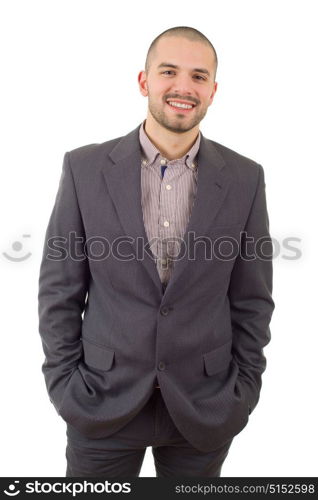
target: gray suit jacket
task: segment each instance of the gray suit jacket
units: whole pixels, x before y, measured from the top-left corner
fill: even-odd
[[[271,338],[269,325],[274,307],[272,296],[272,247],[266,203],[264,173],[261,165],[203,136],[198,154],[198,178],[197,193],[190,219],[170,281],[164,294],[146,236],[141,205],[139,126],[125,136],[99,144],[87,145],[66,153],[58,191],[46,232],[39,278],[39,327],[45,358],[42,368],[49,397],[59,415],[85,435],[92,437],[108,436],[123,426],[138,413],[152,393],[157,376],[169,412],[179,430],[192,445],[203,451],[211,451],[231,439],[244,428],[259,399],[266,359],[262,350]]]

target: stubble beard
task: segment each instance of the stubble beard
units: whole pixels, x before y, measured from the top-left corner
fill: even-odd
[[[189,120],[187,116],[180,113],[179,116],[177,112],[175,117],[170,117],[164,112],[163,108],[164,104],[160,106],[153,101],[149,95],[148,102],[148,109],[155,121],[163,127],[172,132],[177,133],[184,133],[190,130],[199,124],[206,115],[207,109],[203,109],[197,114],[194,109],[194,116]]]

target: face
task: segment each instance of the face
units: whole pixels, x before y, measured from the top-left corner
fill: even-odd
[[[175,133],[185,133],[199,124],[206,114],[208,108],[211,104],[218,85],[214,80],[215,62],[212,49],[208,46],[201,42],[193,42],[181,37],[163,37],[159,41],[151,59],[148,77],[144,70],[138,74],[139,87],[142,95],[148,96],[148,109],[151,116],[159,125]]]

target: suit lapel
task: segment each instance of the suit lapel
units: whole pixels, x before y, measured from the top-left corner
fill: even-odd
[[[166,292],[173,288],[186,268],[188,260],[188,250],[189,240],[191,243],[190,233],[193,233],[194,238],[198,238],[204,235],[212,225],[215,218],[224,201],[232,179],[229,169],[225,168],[226,164],[223,158],[218,152],[212,142],[206,139],[202,133],[197,159],[198,166],[197,191],[188,225],[182,240],[179,255],[182,258],[176,260]]]
[[[149,248],[149,243],[144,224],[141,202],[141,150],[139,140],[139,125],[134,130],[125,136],[118,142],[109,155],[112,162],[108,161],[104,166],[103,173],[107,186],[126,236],[131,238],[131,242],[137,259],[144,265],[155,284],[161,291],[161,283],[155,261]],[[212,142],[202,135],[197,159],[198,163],[198,171],[197,192],[187,229],[183,237],[179,255],[185,255],[182,259],[176,260],[166,292],[175,286],[182,273],[186,269],[187,261],[187,244],[190,232],[194,232],[196,237],[203,236],[213,221],[225,198],[231,179],[228,169],[223,168],[225,164],[223,158],[218,152]],[[149,249],[141,253],[146,244]]]
[[[149,248],[149,242],[144,225],[141,201],[141,150],[139,140],[139,126],[119,141],[109,155],[112,161],[110,166],[109,158],[103,169],[103,173],[105,178],[110,195],[116,208],[117,213],[125,235],[130,238],[136,257],[146,268],[155,285],[161,288],[161,283],[155,261]],[[148,247],[147,251],[142,252],[143,247]]]

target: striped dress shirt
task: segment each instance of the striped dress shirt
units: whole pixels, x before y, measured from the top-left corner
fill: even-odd
[[[163,156],[151,141],[144,130],[145,121],[140,125],[139,138],[142,152],[141,173],[141,202],[145,229],[149,242],[151,251],[156,261],[157,268],[164,291],[171,276],[174,265],[173,257],[177,257],[180,247],[180,239],[184,236],[191,213],[197,190],[197,172],[198,166],[195,159],[200,145],[201,134],[200,131],[195,142],[189,151],[180,159],[169,160]]]

